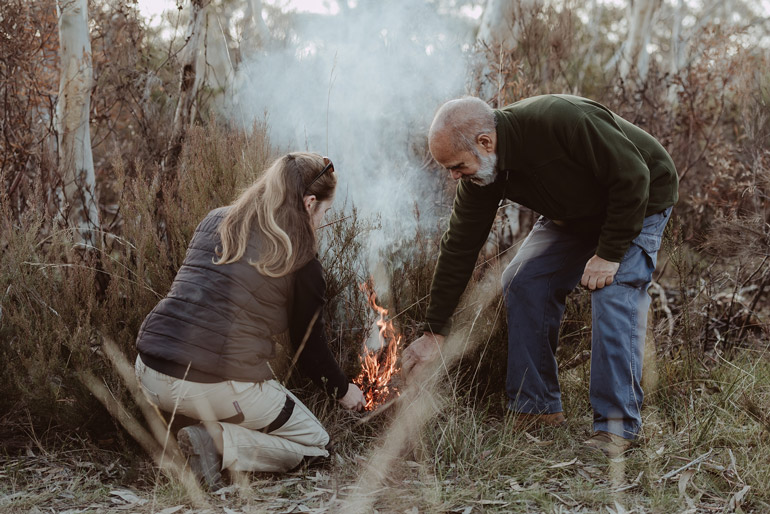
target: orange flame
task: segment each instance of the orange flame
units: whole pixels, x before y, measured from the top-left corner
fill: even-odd
[[[352,381],[363,390],[366,401],[366,410],[372,410],[377,406],[383,403],[394,393],[398,396],[398,391],[391,383],[391,378],[401,369],[396,367],[398,352],[402,339],[401,335],[396,335],[392,322],[385,319],[389,311],[376,304],[376,295],[371,284],[367,282],[360,285],[360,289],[368,295],[369,306],[380,315],[376,323],[379,328],[379,347],[371,351],[364,340],[362,355],[359,357],[362,365],[362,372]]]

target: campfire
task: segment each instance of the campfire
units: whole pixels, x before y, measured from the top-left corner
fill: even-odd
[[[352,381],[360,387],[366,399],[366,410],[370,411],[384,403],[390,398],[399,395],[397,386],[391,382],[392,378],[401,369],[396,367],[398,351],[402,341],[401,335],[396,335],[392,322],[386,319],[388,310],[377,305],[376,301],[377,297],[370,282],[366,282],[360,285],[361,290],[367,294],[370,307],[379,315],[376,325],[378,329],[376,346],[373,349],[366,339],[363,343],[363,350],[360,358],[362,366],[362,372]]]

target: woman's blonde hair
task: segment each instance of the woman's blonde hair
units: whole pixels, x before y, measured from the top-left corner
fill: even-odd
[[[281,277],[306,264],[316,254],[316,240],[309,214],[304,205],[304,196],[315,195],[318,203],[333,197],[337,180],[332,167],[320,176],[329,160],[315,153],[298,152],[288,154],[274,161],[254,183],[241,194],[231,207],[218,229],[222,246],[215,264],[226,264],[238,261],[244,254],[254,230],[259,231],[260,251],[258,261],[249,261],[261,274],[271,277]]]

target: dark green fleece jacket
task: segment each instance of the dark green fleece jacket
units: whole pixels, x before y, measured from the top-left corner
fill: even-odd
[[[480,250],[487,238],[501,200],[506,198],[525,206],[575,232],[597,240],[597,256],[619,263],[633,239],[640,233],[645,217],[662,211],[677,202],[678,178],[673,161],[661,144],[649,134],[591,100],[569,95],[546,95],[529,98],[495,111],[497,135],[497,178],[492,184],[482,187],[462,179],[458,185],[449,227],[442,239],[438,261],[434,274],[424,330],[445,334],[449,331],[449,319],[454,311],[471,275]]]

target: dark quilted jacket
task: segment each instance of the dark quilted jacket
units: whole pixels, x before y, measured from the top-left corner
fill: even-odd
[[[148,314],[141,327],[137,340],[137,348],[141,354],[176,363],[207,374],[227,379],[256,382],[274,378],[267,361],[275,356],[274,342],[271,337],[287,330],[293,283],[293,274],[278,278],[270,278],[260,274],[249,262],[257,259],[259,253],[257,237],[253,236],[244,257],[234,264],[214,265],[215,247],[221,245],[217,230],[228,209],[224,207],[210,212],[198,226],[192,238],[183,263],[176,276],[166,297]]]

